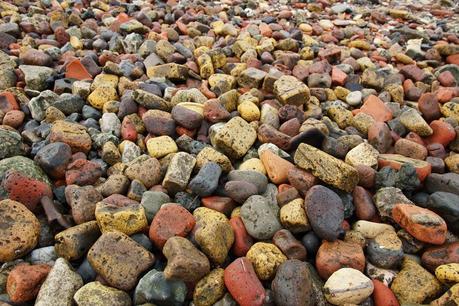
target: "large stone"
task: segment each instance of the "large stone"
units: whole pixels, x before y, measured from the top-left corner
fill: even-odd
[[[194,238],[201,248],[204,253],[214,262],[218,264],[223,264],[234,241],[234,234],[229,221],[224,214],[205,207],[199,207],[192,213],[196,220],[196,229],[194,234]]]
[[[102,306],[106,305],[117,306],[131,306],[132,304],[130,296],[126,292],[107,286],[106,286],[96,280],[95,282],[88,283],[79,289],[74,295],[74,299],[78,306]]]
[[[208,258],[191,243],[190,241],[182,237],[176,236],[168,239],[163,249],[163,253],[167,260],[167,265],[164,271],[165,279],[170,279],[181,280],[187,282],[196,282],[202,278],[210,272],[210,264]]]
[[[459,234],[459,196],[455,194],[446,192],[436,192],[431,195],[426,203],[419,203],[419,205],[433,211],[441,216],[445,220],[447,224],[448,230],[456,234]]]
[[[154,256],[144,248],[128,236],[120,232],[115,231],[102,234],[102,236],[96,241],[87,254],[87,258],[93,269],[106,280],[109,285],[125,291],[132,289],[136,285],[139,275],[152,266],[155,260]]]
[[[19,68],[24,74],[26,84],[29,89],[37,91],[42,91],[48,87],[47,80],[53,76],[55,72],[54,69],[48,67],[40,66],[24,65],[20,65]]]
[[[40,233],[40,223],[33,213],[28,210],[23,204],[12,200],[6,200],[0,201],[0,262],[6,262],[14,260],[27,254],[37,245]]]
[[[62,257],[70,261],[76,260],[82,258],[93,244],[100,236],[100,231],[96,221],[90,221],[69,228],[59,233],[55,237],[55,251],[59,257]]]
[[[276,232],[281,229],[281,225],[278,219],[276,212],[272,210],[268,203],[267,199],[258,195],[254,195],[249,197],[242,206],[240,214],[248,233],[254,238],[262,240],[267,239],[271,239]]]
[[[324,289],[326,299],[331,303],[335,305],[354,304],[360,304],[373,293],[374,287],[370,279],[361,272],[355,269],[349,268],[342,268],[332,274],[325,284]]]
[[[83,281],[80,275],[74,271],[70,264],[64,258],[58,258],[50,272],[41,287],[34,305],[41,306],[58,305],[69,306],[73,306],[73,296],[83,285]]]
[[[218,149],[219,149],[225,154],[229,157],[233,158],[238,159],[245,155],[257,139],[257,134],[253,127],[243,119],[239,117],[235,117],[227,122],[224,127],[219,130],[215,136],[215,143]]]
[[[274,82],[274,86],[273,91],[277,98],[284,104],[289,104],[299,106],[308,103],[310,98],[310,92],[308,87],[304,83],[299,81],[296,77],[292,76],[284,75]]]
[[[300,167],[311,172],[315,176],[323,181],[344,191],[351,192],[357,184],[359,180],[359,175],[356,169],[342,161],[314,147],[304,143],[299,145],[294,156],[295,163]]]
[[[440,282],[431,274],[420,265],[413,260],[408,258],[404,258],[401,271],[397,275],[391,285],[392,290],[401,304],[406,303],[415,303],[422,304],[427,298],[436,296],[440,292],[441,288]]]
[[[140,305],[150,303],[160,305],[181,305],[184,303],[187,293],[187,288],[184,282],[180,280],[173,280],[165,278],[164,272],[153,269],[143,276],[139,281],[135,289],[134,296],[134,301],[135,305]]]
[[[169,64],[164,64],[155,66],[147,67],[147,76],[150,78],[159,78],[164,77],[173,80],[185,80],[188,76],[188,69],[186,66],[174,63],[167,63]]]
[[[50,142],[62,142],[68,144],[71,148],[73,153],[80,152],[88,153],[91,150],[92,140],[86,129],[83,125],[62,120],[57,120],[53,125],[51,129],[50,136]]]

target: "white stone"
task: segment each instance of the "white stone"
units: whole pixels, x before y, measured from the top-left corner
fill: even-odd
[[[324,287],[325,296],[328,302],[335,305],[354,304],[359,304],[369,297],[373,293],[374,287],[372,281],[361,272],[352,268],[342,268],[333,273],[329,278],[325,284]]]
[[[377,168],[379,152],[372,146],[365,142],[358,145],[352,149],[347,153],[344,161],[352,166],[363,165],[368,166],[373,168]]]

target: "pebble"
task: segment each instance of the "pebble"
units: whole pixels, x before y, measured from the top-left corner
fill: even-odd
[[[0,262],[6,262],[11,261],[16,259],[22,257],[34,249],[38,242],[40,231],[40,223],[34,214],[25,206],[19,202],[7,199],[0,201],[0,219],[2,226],[0,229],[1,233],[0,238],[0,243],[2,247],[0,250]]]
[[[267,199],[261,196],[257,195],[253,195],[247,199],[244,203],[241,208],[240,215],[247,231],[249,235],[257,239],[271,239],[276,232],[281,229],[281,225],[275,212],[268,206]]]
[[[317,185],[309,189],[305,196],[305,205],[307,216],[313,230],[319,237],[328,241],[335,241],[344,232],[341,226],[344,219],[344,206],[340,197],[331,190],[324,186]]]
[[[348,303],[355,304],[360,304],[373,293],[374,287],[372,281],[361,272],[355,269],[349,268],[342,268],[333,273],[324,285],[325,295],[327,301],[335,305],[340,305]]]
[[[122,306],[127,306],[131,305],[131,300],[129,296],[126,292],[107,286],[106,286],[96,280],[95,282],[90,282],[86,284],[77,291],[74,296],[74,299],[78,305],[85,306],[93,305],[96,306],[106,305],[107,302],[111,305]]]
[[[179,304],[184,302],[188,291],[185,283],[180,280],[171,280],[165,278],[164,272],[152,269],[140,279],[135,289],[134,296],[134,303],[137,305],[152,303],[160,304],[162,303]]]
[[[67,305],[72,305],[74,295],[83,285],[83,281],[80,275],[74,271],[69,262],[62,258],[58,258],[54,264],[45,280],[42,284],[36,298],[35,305],[40,305],[40,306],[56,304]]]
[[[13,303],[24,303],[35,299],[41,287],[51,269],[51,267],[45,264],[32,265],[26,264],[19,264],[12,269],[7,276],[6,285],[6,292]]]
[[[125,234],[117,231],[102,233],[98,240],[94,243],[88,252],[87,259],[94,270],[111,286],[126,291],[134,288],[138,280],[139,275],[152,266],[155,260],[154,256],[144,248]],[[129,254],[129,256],[125,256],[122,254]]]
[[[390,287],[396,296],[400,303],[423,303],[427,298],[436,296],[441,289],[440,283],[434,276],[413,260],[405,257],[402,264],[402,268],[395,278]]]
[[[193,296],[193,301],[195,305],[200,306],[204,306],[213,305],[223,297],[225,293],[224,272],[223,268],[217,268],[213,270],[207,275],[203,278],[197,283]]]
[[[190,241],[185,238],[177,236],[169,238],[163,248],[163,253],[167,260],[167,265],[164,270],[165,279],[179,279],[188,282],[195,282],[201,279],[210,272],[210,264],[208,259],[205,254],[198,250]]]

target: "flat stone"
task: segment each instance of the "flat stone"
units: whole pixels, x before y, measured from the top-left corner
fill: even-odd
[[[126,291],[134,288],[137,282],[139,275],[153,265],[155,260],[154,256],[140,245],[125,234],[116,231],[105,233],[96,241],[87,254],[87,258],[93,269],[106,280],[110,286]]]
[[[50,305],[66,305],[71,306],[73,303],[73,296],[83,285],[83,281],[80,275],[74,271],[70,264],[64,258],[58,258],[41,287],[35,302],[35,305],[43,306]]]
[[[306,170],[309,170],[315,176],[327,183],[350,193],[358,183],[359,177],[357,170],[340,160],[318,149],[307,144],[301,143],[296,151],[294,158],[296,165]]]
[[[74,296],[74,299],[79,306],[101,306],[109,304],[115,306],[131,306],[131,301],[130,296],[126,292],[107,286],[106,286],[99,282],[95,281],[86,284],[77,291]]]

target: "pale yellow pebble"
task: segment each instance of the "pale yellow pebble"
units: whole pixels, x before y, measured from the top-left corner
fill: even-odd
[[[240,165],[238,169],[241,170],[250,170],[257,171],[265,175],[266,175],[266,169],[265,169],[263,164],[260,159],[256,158],[252,158],[245,161]]]
[[[306,213],[304,209],[304,199],[298,198],[288,203],[281,207],[280,212],[280,220],[282,225],[293,233],[299,233],[308,231],[311,227],[308,221]]]
[[[250,248],[246,255],[248,260],[252,263],[255,271],[259,279],[264,280],[268,280],[273,278],[279,265],[288,259],[279,249],[276,245],[269,243],[257,242]]]
[[[247,122],[258,121],[260,118],[261,113],[257,105],[256,105],[252,102],[247,101],[245,102],[244,102],[238,106],[238,111],[243,119],[247,121]]]
[[[435,275],[439,281],[446,283],[459,283],[459,263],[448,263],[450,264],[446,264],[438,266],[435,271]]]
[[[70,44],[74,49],[79,50],[83,49],[83,45],[81,41],[78,37],[74,36],[71,36],[70,39]]]
[[[150,156],[157,158],[161,158],[171,153],[175,153],[178,152],[178,148],[175,142],[171,137],[167,136],[160,136],[158,137],[152,138],[148,140],[147,145],[147,149]]]
[[[200,103],[190,102],[182,102],[177,104],[177,105],[183,107],[200,114],[201,115],[205,114],[204,113],[204,105]]]
[[[107,87],[103,86],[103,87],[96,87],[88,97],[88,100],[90,104],[94,107],[98,109],[103,109],[105,103],[110,102],[108,101],[118,100],[118,95],[116,89],[112,87]]]

